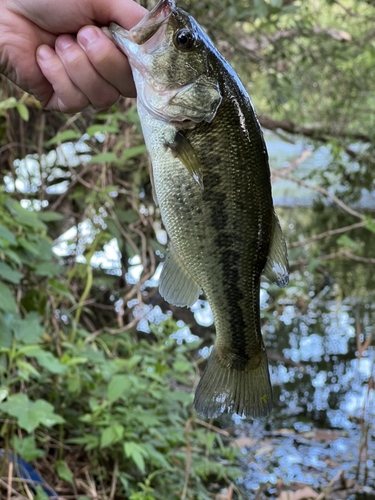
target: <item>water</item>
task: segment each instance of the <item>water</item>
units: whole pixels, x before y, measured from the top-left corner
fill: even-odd
[[[275,409],[268,421],[251,423],[237,420],[236,443],[244,450],[244,476],[240,482],[246,489],[250,498],[279,498],[281,488],[297,488],[297,484],[307,485],[318,493],[333,480],[335,491],[323,498],[347,499],[372,498],[359,496],[375,490],[375,400],[373,380],[375,376],[375,347],[371,345],[360,355],[357,342],[364,343],[371,333],[375,315],[375,307],[372,300],[347,299],[342,301],[332,300],[332,290],[327,287],[318,298],[312,300],[302,308],[298,302],[285,298],[274,304],[269,296],[269,307],[263,309],[264,324],[263,329],[270,361],[274,395]]]

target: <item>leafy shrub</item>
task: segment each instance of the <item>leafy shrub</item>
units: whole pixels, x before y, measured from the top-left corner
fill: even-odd
[[[191,354],[197,347],[197,342],[180,344],[171,337],[179,328],[170,316],[161,324],[151,326],[151,333],[142,337],[128,330],[117,333],[90,334],[82,325],[75,323],[74,309],[78,307],[56,263],[43,219],[52,218],[48,213],[31,212],[23,208],[9,196],[3,194],[0,206],[0,289],[1,293],[0,310],[0,409],[3,421],[4,449],[14,451],[27,461],[36,461],[44,475],[43,464],[47,461],[55,466],[49,482],[55,486],[61,478],[60,488],[63,493],[95,495],[88,487],[88,476],[101,498],[106,497],[112,485],[118,497],[139,500],[186,498],[203,499],[213,498],[215,491],[238,475],[239,470],[233,465],[237,452],[223,441],[222,432],[194,418],[191,412],[192,390],[196,380],[196,370]]]

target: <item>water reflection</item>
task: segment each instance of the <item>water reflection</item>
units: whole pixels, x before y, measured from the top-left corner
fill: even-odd
[[[278,320],[277,327],[267,324],[263,328],[268,346],[282,353],[286,361],[290,360],[292,364],[275,363],[271,368],[271,374],[280,412],[290,413],[291,409],[313,415],[320,412],[318,423],[322,419],[337,428],[348,428],[352,426],[351,419],[355,417],[360,418],[363,410],[368,390],[367,382],[374,373],[375,353],[374,347],[370,345],[359,360],[357,351],[354,308],[359,306],[346,303],[313,301],[308,306],[306,312],[302,313],[293,305],[286,305]]]
[[[371,345],[359,356],[357,345],[356,318],[358,314],[362,321],[360,328],[365,335],[371,331],[375,316],[375,308],[372,302],[324,300],[324,296],[317,300],[312,300],[303,312],[292,301],[282,304],[282,311],[278,315],[264,314],[266,321],[263,330],[270,359],[272,381],[274,389],[275,410],[268,422],[241,423],[239,434],[248,437],[250,445],[246,450],[246,468],[248,472],[243,482],[247,489],[254,492],[268,483],[267,498],[273,498],[272,489],[280,479],[284,484],[299,482],[317,488],[326,485],[339,471],[343,471],[346,478],[355,478],[361,443],[366,439],[368,450],[361,458],[363,471],[367,464],[367,485],[375,487],[375,472],[372,465],[375,459],[375,397],[371,377],[375,377],[375,348]],[[364,336],[359,334],[359,340],[364,341]]]

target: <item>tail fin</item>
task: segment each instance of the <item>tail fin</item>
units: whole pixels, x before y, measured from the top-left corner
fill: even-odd
[[[225,366],[216,353],[214,348],[208,360],[207,366],[197,387],[194,402],[194,406],[198,414],[207,418],[213,418],[217,417],[224,412],[235,413],[243,416],[256,418],[268,416],[272,409],[272,389],[269,376],[267,357],[265,350],[261,351],[261,361],[258,367],[254,369],[248,368],[241,370]]]

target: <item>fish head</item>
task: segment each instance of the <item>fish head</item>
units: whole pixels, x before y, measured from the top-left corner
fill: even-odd
[[[207,36],[195,20],[183,10],[176,7],[174,0],[161,0],[132,30],[126,30],[112,22],[109,27],[115,43],[126,55],[131,66],[139,100],[143,106],[154,118],[168,122],[189,122],[198,123],[202,121],[212,122],[222,99],[219,86],[210,57],[213,47]]]

